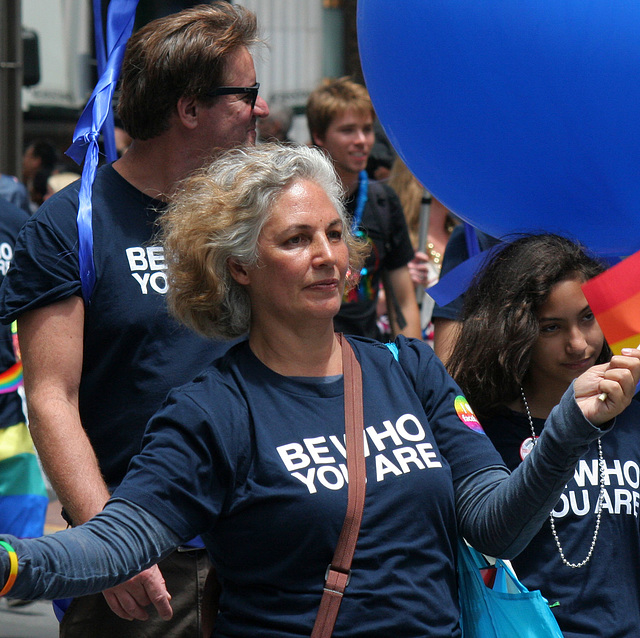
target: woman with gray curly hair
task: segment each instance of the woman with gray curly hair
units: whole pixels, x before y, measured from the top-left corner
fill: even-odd
[[[364,453],[367,477],[363,515],[350,574],[337,574],[347,587],[332,635],[339,637],[460,637],[456,572],[457,534],[462,534],[483,552],[507,556],[517,553],[540,527],[587,446],[609,427],[608,421],[630,403],[640,372],[640,352],[634,350],[579,377],[550,416],[534,450],[511,477],[452,379],[424,342],[400,337],[389,347],[373,340],[336,335],[332,326],[348,281],[356,278],[363,259],[362,243],[353,237],[330,161],[319,150],[268,145],[230,151],[185,182],[163,219],[172,312],[203,335],[231,337],[249,333],[191,383],[172,391],[149,423],[141,451],[102,513],[84,525],[37,540],[4,539],[0,555],[0,593],[26,598],[80,595],[108,588],[157,561],[184,540],[200,533],[215,563],[223,592],[211,637],[298,638],[311,635],[325,581],[347,509],[349,477],[345,441],[345,386],[343,352],[353,351],[362,370]],[[152,587],[145,593],[164,618],[171,615],[170,602]]]
[[[265,144],[256,149],[237,149],[222,156],[209,166],[192,176],[162,218],[163,242],[165,247],[169,279],[168,302],[174,316],[206,337],[229,339],[246,334],[250,329],[251,305],[249,289],[235,279],[235,268],[229,268],[229,259],[250,268],[257,266],[259,261],[258,242],[264,226],[270,216],[274,203],[293,181],[311,181],[321,189],[339,218],[342,237],[349,251],[351,263],[349,273],[359,273],[368,247],[351,233],[342,201],[343,194],[332,167],[321,154],[304,146],[291,153],[276,144]],[[348,276],[347,286],[357,283],[357,277]]]

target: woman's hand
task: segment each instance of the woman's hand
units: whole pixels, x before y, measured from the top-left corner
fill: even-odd
[[[640,349],[624,348],[621,355],[614,356],[609,363],[594,366],[575,380],[574,385],[576,401],[586,419],[596,426],[602,425],[619,414],[628,406],[636,391],[636,387],[640,378]]]
[[[416,286],[420,286],[424,288],[431,284],[428,264],[429,258],[427,254],[422,252],[416,252],[412,261],[408,265],[409,270],[412,282]]]

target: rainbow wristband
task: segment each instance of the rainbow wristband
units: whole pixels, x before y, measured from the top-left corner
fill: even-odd
[[[17,555],[13,547],[4,541],[0,541],[0,546],[7,550],[10,562],[10,572],[6,582],[0,593],[0,597],[5,596],[12,588],[15,582],[18,572],[18,560]]]

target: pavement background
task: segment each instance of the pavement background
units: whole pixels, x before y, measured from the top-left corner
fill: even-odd
[[[49,503],[45,524],[45,534],[49,534],[61,530],[66,529],[67,525],[61,515],[61,506],[58,500],[54,498],[52,498]]]

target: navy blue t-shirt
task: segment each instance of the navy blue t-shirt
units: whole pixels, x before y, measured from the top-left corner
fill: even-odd
[[[169,390],[191,379],[227,347],[199,337],[168,316],[165,301],[167,282],[162,249],[152,241],[158,216],[163,207],[162,202],[147,197],[122,178],[111,166],[99,168],[93,188],[94,259],[97,278],[90,305],[85,307],[83,366],[79,400],[81,418],[96,453],[107,484],[113,487],[120,482],[132,456],[138,452],[146,423],[161,404]],[[42,307],[81,293],[77,250],[78,236],[76,222],[79,181],[48,199],[23,228],[18,239],[12,267],[0,290],[0,320],[10,322],[29,310]]]
[[[325,382],[283,377],[270,370],[255,357],[246,342],[241,342],[192,383],[171,392],[163,408],[151,419],[141,454],[133,460],[129,474],[115,494],[151,511],[183,539],[201,533],[221,576],[223,591],[214,636],[309,637],[320,601],[325,571],[332,557],[345,515],[347,498],[343,379]],[[353,562],[352,577],[333,634],[337,637],[459,637],[455,553],[457,534],[452,479],[462,478],[488,465],[501,464],[499,456],[470,413],[460,391],[427,345],[400,337],[398,362],[384,345],[367,340],[349,338],[362,365],[367,465],[367,491],[361,530]]]
[[[617,418],[615,428],[601,439],[606,470],[605,495],[599,533],[591,560],[583,568],[573,569],[563,564],[551,532],[550,524],[546,523],[524,551],[512,561],[518,576],[529,589],[539,589],[552,605],[552,609],[566,638],[582,638],[597,636],[605,638],[636,638],[640,631],[640,536],[639,525],[640,503],[640,403],[632,401],[630,406]],[[587,556],[596,524],[596,507],[599,491],[598,451],[595,442],[579,463],[559,502],[554,509],[555,524],[565,556],[569,562],[579,563]],[[531,443],[531,431],[526,415],[505,409],[490,419],[483,419],[483,426],[510,469],[516,468]],[[533,419],[538,436],[544,424],[543,419]]]
[[[340,311],[333,321],[337,332],[379,339],[381,334],[376,322],[377,318],[377,304],[382,270],[392,271],[405,266],[413,259],[414,253],[401,204],[397,195],[389,185],[377,182],[368,182],[368,197],[363,212],[360,229],[371,246],[371,252],[366,261],[358,286],[346,293]],[[353,216],[358,196],[358,192],[346,202],[347,211]]]
[[[29,218],[28,214],[16,206],[0,197],[0,282],[4,279],[12,260],[16,238],[21,227]],[[0,428],[9,427],[25,421],[25,417],[22,408],[22,401],[18,393],[14,392],[0,393]],[[12,334],[10,326],[0,325],[0,373],[4,373],[16,363],[16,356]]]

